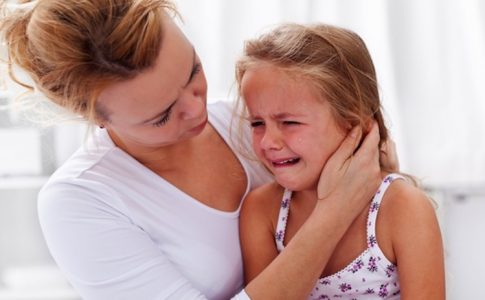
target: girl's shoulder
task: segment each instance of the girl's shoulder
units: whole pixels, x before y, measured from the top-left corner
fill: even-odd
[[[244,200],[242,208],[242,214],[250,213],[253,217],[256,215],[260,215],[266,218],[270,219],[274,215],[278,216],[280,205],[284,190],[285,189],[275,182],[271,182],[260,186],[256,188],[249,193]]]
[[[387,190],[383,197],[379,210],[378,223],[382,223],[381,229],[385,231],[389,230],[388,234],[391,237],[393,245],[407,233],[411,234],[414,232],[428,228],[437,223],[436,208],[434,202],[423,190],[406,180],[394,180]]]
[[[254,189],[250,192],[248,194],[245,201],[248,200],[248,202],[268,202],[267,205],[273,202],[278,203],[281,201],[283,195],[284,189],[281,185],[273,181],[269,183],[264,184]]]
[[[389,214],[404,215],[404,212],[415,212],[423,210],[434,212],[434,207],[431,199],[424,191],[407,180],[403,180],[395,179],[388,188],[386,192],[383,196],[380,209],[385,210],[385,214]]]

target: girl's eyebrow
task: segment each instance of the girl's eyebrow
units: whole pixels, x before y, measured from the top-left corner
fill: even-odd
[[[277,119],[283,119],[288,118],[301,116],[301,114],[290,113],[288,112],[282,112],[284,113],[271,114],[271,117]]]
[[[301,114],[287,112],[283,112],[283,113],[270,114],[270,117],[274,119],[284,119],[289,118],[300,117],[303,115]],[[248,115],[244,117],[244,119],[251,120],[255,119],[259,119],[262,118],[258,115],[253,115],[255,116],[249,115]]]

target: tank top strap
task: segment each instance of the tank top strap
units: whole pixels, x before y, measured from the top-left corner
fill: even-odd
[[[368,247],[370,248],[376,245],[377,241],[376,236],[376,222],[378,213],[381,203],[383,196],[392,182],[397,179],[401,179],[406,180],[401,174],[391,173],[384,178],[379,187],[372,200],[369,210],[367,222],[367,239]]]
[[[275,236],[275,240],[278,251],[281,252],[284,248],[283,242],[284,240],[287,222],[289,213],[289,209],[292,195],[292,191],[285,188],[281,202],[279,214],[276,229]]]

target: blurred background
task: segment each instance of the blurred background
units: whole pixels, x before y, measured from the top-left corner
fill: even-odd
[[[234,98],[234,63],[242,49],[244,40],[253,37],[279,22],[324,22],[352,29],[365,39],[375,63],[380,83],[382,100],[391,133],[398,147],[402,171],[417,176],[438,204],[437,212],[445,241],[447,277],[447,299],[479,299],[481,284],[485,281],[483,253],[485,249],[485,153],[485,30],[485,1],[477,0],[265,0],[177,0],[177,5],[183,18],[182,27],[201,57],[209,84],[209,100]],[[39,189],[51,173],[66,160],[83,141],[85,126],[79,123],[56,121],[55,126],[41,127],[29,121],[11,105],[23,91],[8,81],[3,64],[0,68],[0,123],[0,300],[31,299],[66,300],[79,298],[56,268],[43,241],[36,214],[36,196]]]

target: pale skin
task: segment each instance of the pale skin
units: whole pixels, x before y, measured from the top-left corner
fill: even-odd
[[[155,66],[132,79],[111,85],[101,92],[97,103],[108,113],[108,118],[99,122],[105,127],[115,144],[151,170],[202,203],[222,211],[233,211],[237,209],[247,185],[244,171],[232,151],[207,121],[206,101],[207,85],[199,60],[193,47],[180,30],[170,19],[166,18],[164,36],[158,59]],[[378,132],[376,127],[367,136],[360,150],[349,160],[362,133],[356,127],[340,144],[338,150],[334,152],[327,167],[322,174],[323,181],[319,186],[320,198],[310,216],[283,254],[270,263],[245,289],[251,299],[301,299],[308,294],[345,230],[360,211],[379,183],[378,152]]]
[[[300,231],[307,229],[306,224],[320,204],[318,189],[319,170],[328,165],[327,160],[345,137],[345,129],[339,127],[330,110],[329,104],[309,84],[295,79],[272,65],[262,63],[249,69],[242,78],[241,87],[242,96],[248,109],[253,138],[253,147],[258,157],[275,176],[276,182],[260,187],[249,194],[243,205],[240,222],[240,231],[245,271],[245,280],[249,283],[258,278],[265,268],[285,253],[286,249],[278,255],[274,236],[284,188],[294,190],[284,243],[286,247],[290,246],[293,240],[302,238]],[[377,240],[385,256],[398,267],[401,299],[445,299],[444,261],[441,235],[434,209],[430,201],[421,190],[402,180],[395,180],[384,196],[377,220]],[[360,212],[337,244],[325,265],[319,269],[319,277],[325,277],[343,269],[367,248],[366,225],[370,202]],[[317,251],[329,251],[324,245],[313,244]],[[387,174],[381,173],[381,179]]]

